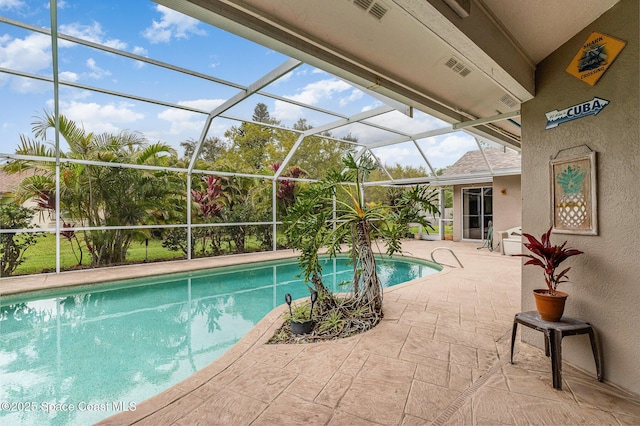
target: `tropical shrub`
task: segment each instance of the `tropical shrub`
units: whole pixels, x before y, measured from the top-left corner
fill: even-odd
[[[523,232],[523,236],[527,238],[528,242],[523,245],[532,253],[528,254],[517,254],[515,255],[530,258],[524,265],[532,265],[541,267],[544,272],[545,281],[550,294],[555,294],[557,287],[560,283],[568,281],[567,274],[571,267],[565,269],[560,272],[555,271],[563,261],[572,256],[578,255],[584,253],[576,249],[566,248],[567,240],[560,245],[552,245],[550,239],[550,235],[552,231],[552,226],[549,230],[542,235],[539,241],[535,236]]]
[[[29,233],[10,232],[6,233],[0,233],[0,277],[4,277],[11,276],[16,269],[24,260],[24,255],[27,249],[32,245],[36,243],[37,238],[35,234]],[[32,209],[20,206],[12,202],[7,203],[0,203],[0,224],[2,224],[2,229],[21,229],[34,228],[29,224],[35,213]]]
[[[287,235],[292,246],[300,251],[299,262],[304,272],[304,278],[312,283],[322,300],[331,308],[332,300],[322,282],[322,272],[319,256],[320,250],[326,247],[332,256],[341,251],[343,243],[347,243],[350,250],[354,272],[351,291],[354,307],[371,309],[375,318],[374,323],[382,316],[382,287],[376,271],[376,263],[371,241],[376,238],[382,238],[386,244],[388,256],[398,252],[401,247],[400,240],[406,236],[409,222],[418,222],[430,227],[430,222],[421,217],[420,211],[439,212],[434,202],[434,192],[420,187],[411,188],[400,197],[396,206],[367,205],[363,198],[362,184],[375,166],[370,156],[364,155],[358,161],[350,154],[343,159],[344,171],[333,170],[329,172],[326,178],[300,192],[284,221]]]
[[[175,209],[176,201],[183,200],[183,180],[174,173],[157,170],[145,170],[117,166],[107,167],[104,163],[166,166],[175,150],[163,143],[148,144],[145,138],[137,132],[127,132],[95,134],[88,132],[63,116],[59,116],[59,130],[69,146],[69,151],[59,153],[62,159],[85,160],[86,164],[65,161],[60,163],[60,212],[65,223],[80,227],[126,226],[165,223],[181,213],[179,209]],[[56,207],[55,192],[56,167],[54,162],[40,162],[28,159],[11,160],[4,168],[8,173],[30,170],[34,172],[20,183],[16,196],[19,201],[35,199],[39,209],[53,215]],[[131,229],[83,230],[84,243],[91,256],[93,266],[125,262],[128,248],[133,241],[149,238],[149,231]],[[56,125],[53,115],[46,113],[33,124],[34,140],[21,136],[21,143],[15,154],[55,158],[54,143],[47,141],[47,131],[54,129]]]

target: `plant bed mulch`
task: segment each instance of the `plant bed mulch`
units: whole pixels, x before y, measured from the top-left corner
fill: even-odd
[[[336,299],[329,302],[320,303],[318,307],[314,309],[313,318],[314,323],[312,333],[299,335],[293,333],[288,318],[288,312],[284,315],[285,319],[282,325],[269,340],[268,344],[282,344],[311,343],[339,339],[355,335],[371,329],[377,325],[382,318],[382,314],[367,307],[355,306],[352,299]]]

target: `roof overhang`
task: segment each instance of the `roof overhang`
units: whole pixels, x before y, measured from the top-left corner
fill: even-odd
[[[394,186],[427,185],[439,187],[457,185],[467,185],[493,182],[494,178],[498,176],[521,176],[521,168],[513,168],[511,169],[503,169],[477,173],[453,175],[431,176],[384,181],[368,182],[364,186]]]

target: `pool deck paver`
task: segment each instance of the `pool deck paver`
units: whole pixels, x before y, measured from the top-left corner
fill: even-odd
[[[447,268],[441,273],[387,289],[384,296],[384,320],[371,331],[345,339],[312,344],[265,344],[282,322],[283,305],[272,311],[222,357],[177,385],[139,404],[136,411],[119,413],[102,421],[102,425],[140,424],[145,425],[358,425],[469,425],[502,424],[563,425],[586,424],[609,425],[640,425],[640,397],[596,380],[594,371],[584,372],[565,362],[563,368],[563,391],[554,390],[551,381],[551,365],[543,350],[518,341],[513,365],[509,363],[510,335],[513,317],[520,309],[520,280],[521,260],[484,249],[477,250],[478,244],[411,240],[404,244],[404,250],[413,256],[427,259],[434,247],[452,247],[465,268]],[[257,258],[248,256],[216,261],[228,264]],[[446,252],[437,252],[436,259],[451,262]],[[179,261],[155,269],[182,268]],[[257,255],[260,260],[283,254]]]

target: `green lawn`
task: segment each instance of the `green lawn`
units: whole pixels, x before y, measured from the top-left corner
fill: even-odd
[[[438,235],[439,233],[439,226],[437,225],[433,225],[434,230],[428,229],[430,235]],[[453,232],[453,226],[451,225],[445,225],[445,234],[452,234]],[[410,233],[414,234],[418,232],[418,226],[414,226],[410,228]],[[423,226],[423,232],[426,232],[426,230]]]
[[[55,270],[56,265],[55,260],[56,249],[54,236],[50,234],[45,234],[39,238],[36,244],[28,248],[25,254],[25,260],[16,270],[14,275],[22,275],[40,273]],[[184,256],[182,252],[171,251],[162,247],[162,241],[156,240],[149,240],[148,255],[144,243],[132,243],[127,254],[127,261],[137,262],[147,259],[150,261],[157,260],[166,260],[183,258]],[[77,266],[79,254],[76,242],[73,242],[73,248],[75,255],[72,250],[69,241],[63,238],[60,243],[61,255],[61,269],[64,270]],[[92,257],[82,242],[83,252],[82,265],[90,265]]]
[[[55,257],[56,249],[54,236],[50,234],[44,234],[38,238],[37,243],[26,250],[23,263],[16,270],[13,275],[24,275],[55,271]],[[172,251],[162,247],[162,240],[150,239],[147,248],[144,242],[133,242],[129,248],[126,258],[127,262],[133,262],[171,260],[187,258],[181,251]],[[63,238],[60,243],[61,259],[61,270],[67,270],[78,266],[79,256],[77,242],[73,240],[73,251],[69,241]],[[248,235],[245,241],[245,251],[254,251],[259,250],[260,245],[255,236]],[[91,264],[91,255],[81,241],[83,251],[82,264],[87,266]],[[225,254],[230,254],[235,247],[225,242],[222,248]],[[196,246],[196,257],[203,257],[200,247]]]
[[[15,271],[13,275],[27,275],[55,271],[55,257],[56,249],[54,236],[50,234],[45,234],[39,237],[36,244],[28,248],[25,254],[24,261]],[[126,257],[128,262],[141,262],[145,260],[152,261],[181,259],[186,257],[182,252],[172,251],[162,247],[162,241],[150,239],[147,249],[144,242],[131,244]],[[73,241],[73,252],[70,243],[62,237],[60,244],[61,254],[61,270],[71,269],[78,265],[79,254],[76,240]],[[247,236],[245,251],[254,251],[259,249],[259,245],[254,236]],[[87,266],[91,264],[91,256],[82,242],[83,249],[82,264]],[[438,235],[438,226],[434,226],[435,230],[428,232],[433,235]],[[446,225],[445,232],[452,233],[452,226]],[[285,239],[279,238],[278,244],[285,244]],[[201,256],[200,249],[196,247],[196,256]],[[412,227],[411,232],[416,233],[419,227]],[[226,243],[223,248],[228,249]]]

